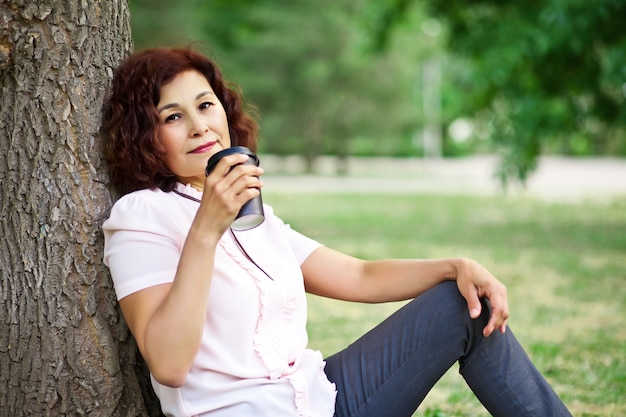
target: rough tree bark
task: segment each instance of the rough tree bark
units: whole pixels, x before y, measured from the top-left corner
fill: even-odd
[[[84,0],[0,0],[0,315],[0,416],[61,416],[65,415],[114,416],[148,415],[142,393],[145,386],[136,373],[137,363],[136,348],[119,313],[110,278],[101,260],[103,239],[100,226],[112,202],[100,156],[98,133],[102,104],[114,68],[132,48],[127,0],[88,1]]]

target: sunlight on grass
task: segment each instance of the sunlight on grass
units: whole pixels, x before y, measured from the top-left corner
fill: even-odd
[[[482,263],[508,286],[511,311],[510,325],[534,361],[577,417],[626,416],[626,363],[623,358],[626,333],[623,321],[626,316],[626,200],[617,200],[610,204],[552,204],[526,199],[413,195],[374,195],[274,194],[267,192],[263,197],[287,223],[297,230],[333,248],[367,259],[391,257],[406,258],[414,257],[423,258],[462,256],[472,257]],[[309,296],[309,321],[310,345],[328,355],[343,347],[378,323],[399,307],[400,303],[369,305],[346,303]],[[488,416],[453,367],[428,396],[416,414],[423,417],[470,416]]]

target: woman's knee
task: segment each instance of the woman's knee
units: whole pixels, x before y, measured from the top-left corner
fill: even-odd
[[[437,285],[414,299],[410,304],[414,304],[414,308],[419,309],[423,312],[425,311],[452,325],[462,324],[468,327],[472,333],[477,333],[473,336],[480,336],[489,319],[491,308],[489,302],[486,298],[481,298],[482,311],[480,316],[476,319],[472,319],[469,314],[469,310],[466,299],[461,294],[455,281],[446,281]]]
[[[445,314],[454,316],[468,312],[467,303],[459,291],[455,281],[445,281],[428,290],[416,298],[413,302],[423,304],[427,304],[429,309],[433,311],[441,311],[441,314]]]

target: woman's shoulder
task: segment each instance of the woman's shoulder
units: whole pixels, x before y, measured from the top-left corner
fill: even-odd
[[[142,208],[159,207],[168,198],[168,194],[157,188],[155,189],[144,189],[135,191],[124,195],[117,200],[113,205],[111,212],[126,211],[130,210],[135,211]]]
[[[172,215],[171,193],[166,193],[158,189],[145,189],[132,192],[123,196],[116,201],[111,209],[109,217],[105,223],[105,228],[115,225],[134,223],[139,223],[164,220],[168,217]]]

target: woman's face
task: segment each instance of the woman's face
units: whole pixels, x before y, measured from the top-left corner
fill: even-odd
[[[223,149],[230,147],[230,140],[227,117],[224,109],[206,78],[199,71],[189,70],[179,74],[170,82],[162,86],[160,90],[160,100],[157,106],[160,122],[157,131],[157,138],[166,151],[165,163],[181,182],[190,183],[198,188],[202,188],[205,177],[205,167],[210,156]]]

